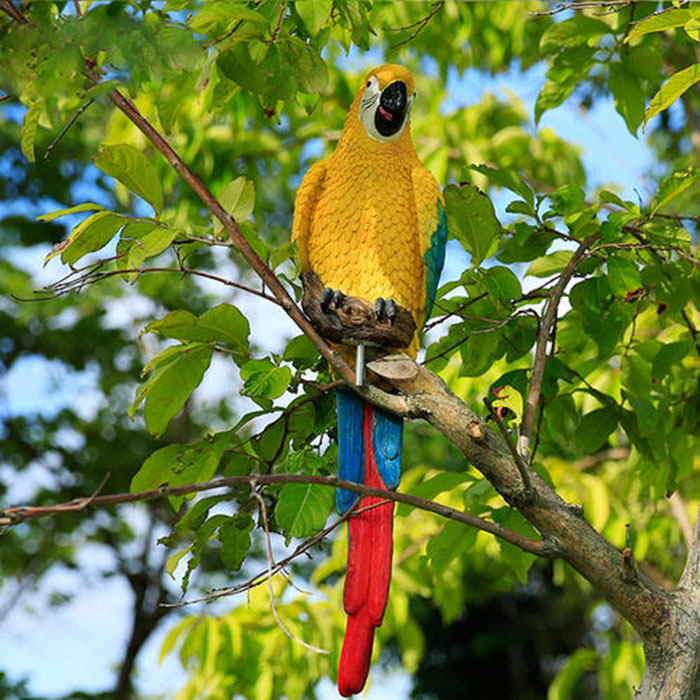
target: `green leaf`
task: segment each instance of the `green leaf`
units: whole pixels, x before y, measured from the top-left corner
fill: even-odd
[[[328,22],[332,8],[332,0],[296,0],[294,7],[301,18],[307,30],[311,37],[315,37],[327,22]]]
[[[659,185],[657,193],[652,203],[651,210],[652,215],[656,213],[659,209],[672,201],[690,188],[697,185],[700,178],[700,170],[691,167],[685,170],[672,173],[662,179]]]
[[[233,346],[247,355],[248,351],[248,339],[250,328],[248,320],[235,306],[223,303],[210,309],[198,317],[186,311],[180,310],[170,312],[166,316],[147,325],[143,332],[156,333],[162,337],[175,339],[183,341],[196,341],[204,343],[222,343]]]
[[[304,366],[310,366],[315,364],[319,357],[319,352],[315,345],[310,341],[307,335],[303,334],[290,340],[285,349],[283,356],[285,360],[294,361],[298,364]]]
[[[292,65],[297,74],[301,90],[308,93],[321,94],[325,89],[328,82],[328,71],[325,63],[318,52],[310,45],[293,36],[289,43],[289,52]]]
[[[104,206],[90,202],[72,207],[55,211],[42,215],[36,217],[38,221],[47,222],[55,220],[55,219],[69,214],[80,213],[84,211],[96,211],[105,210]]]
[[[501,549],[501,555],[505,563],[512,567],[520,583],[524,585],[527,581],[528,572],[535,560],[534,556],[507,542],[499,539],[498,542]],[[494,509],[492,514],[494,520],[503,526],[533,539],[538,539],[538,534],[519,512],[507,506],[502,508]]]
[[[295,537],[302,538],[311,536],[323,528],[330,514],[334,504],[334,490],[318,484],[287,484],[282,488],[275,512],[276,519],[288,538]]]
[[[649,16],[637,22],[627,36],[625,40],[626,42],[649,33],[668,30],[677,27],[684,26],[691,18],[690,12],[686,9],[673,9],[669,11]]]
[[[477,266],[485,259],[495,252],[501,232],[501,226],[496,217],[493,205],[488,197],[474,186],[467,184],[460,187],[453,185],[447,186],[444,192],[448,222],[448,229],[451,236],[457,239],[470,254],[472,259],[472,266]]]
[[[255,25],[263,26],[267,24],[266,18],[248,7],[240,0],[209,0],[201,6],[200,10],[189,19],[188,26],[191,30],[197,33],[206,32],[219,23],[228,28],[241,20],[249,22]]]
[[[45,257],[44,264],[60,253],[62,262],[71,265],[88,253],[99,250],[109,243],[114,236],[130,219],[107,211],[100,211],[83,220],[71,233],[65,240],[53,247],[51,252]]]
[[[222,544],[221,558],[224,564],[232,571],[238,571],[246,557],[250,548],[251,542],[250,533],[254,526],[254,520],[246,513],[241,513],[232,517],[219,527],[219,538]]]
[[[628,70],[619,64],[611,64],[609,85],[613,95],[616,110],[624,119],[628,129],[632,135],[636,135],[637,130],[644,116],[644,95],[638,78]]]
[[[603,21],[582,15],[577,15],[570,19],[552,24],[543,34],[540,40],[540,49],[543,54],[559,51],[564,46],[575,46],[590,42],[592,39],[612,32],[611,27]]]
[[[540,91],[537,98],[535,106],[535,123],[538,124],[543,113],[560,105],[564,102],[573,90],[578,81],[574,80],[559,81],[547,80]],[[582,80],[586,75],[581,75]]]
[[[132,479],[130,489],[132,493],[156,489],[164,485],[173,486],[187,485],[210,480],[216,471],[226,444],[225,440],[217,440],[207,439],[199,442],[188,444],[171,444],[156,451],[147,458]]]
[[[210,346],[198,343],[168,347],[151,360],[144,369],[144,373],[151,370],[151,374],[138,390],[136,398],[129,411],[132,418],[139,404],[145,400],[144,416],[149,432],[156,437],[162,435],[171,419],[180,411],[188,398],[201,381],[210,363],[213,350]]]
[[[187,632],[189,632],[189,628],[196,624],[200,621],[201,617],[192,615],[193,616],[185,617],[175,624],[168,632],[162,644],[159,657],[159,663],[162,663],[165,657],[172,652],[182,636]]]
[[[161,184],[155,167],[147,157],[133,146],[124,144],[109,146],[102,145],[97,154],[93,159],[93,163],[105,173],[121,182],[127,189],[136,194],[151,204],[157,215],[161,213],[163,206],[163,196]]]
[[[667,108],[687,90],[700,80],[700,63],[696,63],[678,72],[673,75],[664,83],[648,105],[644,118],[644,126],[656,115]]]
[[[236,43],[229,49],[217,57],[216,64],[224,76],[233,82],[239,85],[245,90],[256,93],[260,91],[264,83],[261,68],[252,60],[247,43]]]
[[[177,235],[177,231],[149,222],[132,222],[123,229],[121,237],[124,242],[133,234],[137,234],[129,243],[128,252],[126,262],[128,268],[139,268],[145,259],[158,255],[168,248]]]
[[[573,254],[572,251],[560,250],[537,259],[531,264],[526,272],[527,275],[538,277],[548,277],[564,270]]]
[[[534,204],[534,193],[530,187],[513,168],[496,168],[484,164],[480,165],[468,165],[470,169],[480,173],[488,177],[491,184],[506,188],[519,195],[532,207]]]
[[[269,464],[273,463],[275,459],[284,454],[284,450],[285,444],[288,439],[288,434],[286,421],[284,416],[268,425],[260,436],[253,440],[252,447],[259,456]],[[254,397],[258,403],[267,407],[271,404],[269,399],[262,399]]]
[[[653,360],[651,372],[654,379],[663,379],[671,370],[672,366],[679,366],[683,359],[692,349],[693,345],[691,341],[678,341],[663,345],[658,351]]]
[[[649,399],[644,396],[629,395],[629,400],[637,420],[637,424],[639,428],[639,432],[642,437],[646,437],[654,435],[658,436],[659,428],[659,415],[657,410]]]
[[[440,532],[429,540],[427,547],[427,554],[430,568],[434,576],[438,577],[443,575],[452,561],[457,557],[471,549],[476,540],[478,530],[463,523],[450,521],[445,524]]]
[[[222,206],[232,217],[238,224],[247,219],[253,212],[255,201],[255,192],[254,183],[242,176],[229,183],[222,191],[219,197],[219,201]],[[212,217],[214,230],[217,235],[223,230],[223,225],[216,217]]]
[[[581,211],[585,201],[585,194],[582,188],[576,184],[570,183],[560,187],[551,193],[549,197],[553,203],[553,211],[562,216],[567,216]]]
[[[285,366],[280,367],[273,364],[270,360],[264,359],[250,360],[241,366],[241,377],[245,382],[243,394],[254,398],[273,399],[280,397],[287,389],[291,380],[291,371],[289,367]]]
[[[485,287],[493,299],[508,306],[514,299],[518,299],[522,294],[522,289],[519,281],[515,274],[507,267],[499,266],[495,266],[488,269],[485,273],[482,280]]]
[[[30,163],[35,163],[35,151],[34,147],[38,122],[43,110],[43,102],[38,102],[31,105],[25,114],[21,130],[21,136],[20,143],[22,152]]]
[[[582,675],[592,667],[598,659],[598,655],[595,649],[589,648],[580,648],[573,653],[558,672],[552,681],[548,689],[547,696],[547,700],[568,700],[573,697]]]
[[[607,260],[608,279],[612,292],[618,297],[623,298],[628,291],[632,291],[638,289],[642,284],[640,272],[635,264],[623,257],[618,255],[613,255]]]
[[[451,491],[475,480],[473,476],[463,472],[455,472],[441,471],[441,472],[411,487],[408,492],[412,495],[429,500],[435,500],[436,496],[445,492]],[[413,512],[413,508],[407,504],[400,503],[397,507],[397,515],[406,516]]]
[[[619,418],[619,412],[616,406],[606,406],[605,407],[595,410],[584,415],[580,422],[575,435],[575,442],[578,450],[584,454],[591,454],[597,452],[606,441],[609,435],[616,429]]]

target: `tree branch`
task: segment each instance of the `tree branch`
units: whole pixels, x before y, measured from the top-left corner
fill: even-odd
[[[368,368],[393,385],[406,401],[409,415],[427,420],[461,450],[467,460],[487,478],[506,501],[517,507],[521,514],[541,533],[544,542],[554,543],[562,558],[590,582],[633,625],[649,648],[659,650],[669,641],[671,600],[667,594],[640,572],[633,583],[622,580],[623,554],[584,520],[581,506],[567,503],[534,472],[530,472],[533,494],[529,498],[520,473],[507,447],[490,427],[484,431],[469,431],[467,427],[481,419],[448,389],[440,377],[405,357],[393,356],[369,363]]]
[[[174,487],[165,486],[158,489],[134,493],[87,497],[52,506],[34,507],[13,507],[0,511],[0,526],[4,525],[6,529],[26,520],[69,512],[79,512],[89,507],[147,501],[170,496],[184,495],[244,484],[279,484],[294,483],[317,484],[350,490],[365,496],[372,496],[410,505],[483,530],[513,544],[526,551],[541,557],[552,557],[557,555],[556,547],[549,541],[536,541],[494,523],[439,503],[408,494],[368,486],[330,476],[295,474],[272,474],[258,475],[253,474],[220,478],[207,482]]]
[[[235,220],[225,210],[204,184],[190,169],[161,135],[141,114],[135,105],[118,90],[114,89],[110,93],[110,99],[134,124],[143,133],[222,224],[237,249],[260,277],[289,316],[306,335],[335,370],[348,384],[353,385],[355,380],[354,372],[337,351],[333,349],[315,329],[273,272],[256,252],[244,236]],[[93,73],[92,78],[98,79]]]
[[[572,256],[550,293],[545,314],[542,320],[538,334],[528,394],[524,409],[520,432],[520,450],[524,457],[529,453],[529,446],[541,393],[542,382],[546,360],[546,348],[552,328],[557,316],[558,306],[565,289],[586,251],[600,235],[597,231],[582,242]]]
[[[698,590],[698,581],[700,581],[700,512],[698,512],[692,540],[689,550],[684,570],[679,583],[679,589],[695,590],[696,600],[700,594]]]

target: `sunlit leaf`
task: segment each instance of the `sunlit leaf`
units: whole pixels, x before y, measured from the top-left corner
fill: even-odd
[[[666,109],[691,87],[700,80],[700,63],[696,63],[686,68],[677,72],[664,83],[650,102],[645,113],[644,120],[645,125],[655,116],[660,112]]]
[[[497,218],[492,203],[486,195],[475,187],[467,184],[460,187],[452,185],[446,187],[444,192],[448,222],[448,228],[450,235],[458,240],[472,257],[472,265],[477,266],[495,252],[501,232],[501,228]]]
[[[275,511],[275,515],[278,523],[288,537],[308,537],[322,529],[332,510],[335,500],[334,490],[318,484],[287,484],[282,488]]]
[[[136,398],[130,409],[132,417],[141,402],[145,400],[144,416],[149,432],[155,436],[161,436],[171,419],[180,411],[194,389],[199,385],[210,362],[213,350],[209,345],[197,343],[168,347],[149,362],[143,370],[152,373],[138,390]]]
[[[162,212],[163,206],[163,195],[159,176],[153,164],[144,154],[132,145],[124,144],[101,146],[97,154],[93,159],[94,164],[104,172],[118,180],[129,190],[133,192],[151,204],[158,216]]]
[[[30,163],[35,163],[35,150],[34,146],[39,119],[43,111],[43,103],[38,102],[31,105],[26,112],[22,124],[20,145],[22,152]]]
[[[625,40],[628,42],[635,38],[639,37],[652,32],[663,31],[684,25],[692,18],[688,9],[674,9],[666,12],[650,15],[635,23]]]

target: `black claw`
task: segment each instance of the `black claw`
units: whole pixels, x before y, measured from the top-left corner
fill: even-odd
[[[334,291],[330,288],[326,287],[323,291],[320,298],[320,302],[321,310],[325,313],[327,313],[330,305],[333,300],[334,296]]]
[[[336,290],[333,294],[333,302],[336,307],[337,308],[342,306],[347,296],[340,290]]]
[[[380,297],[375,300],[375,315],[377,319],[381,319],[381,317],[385,314],[386,308],[386,301]]]
[[[394,299],[389,299],[386,303],[386,314],[389,321],[393,325],[397,315],[397,305]]]

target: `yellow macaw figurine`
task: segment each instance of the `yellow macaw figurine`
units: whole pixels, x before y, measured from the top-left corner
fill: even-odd
[[[335,152],[309,169],[296,195],[293,235],[299,249],[303,271],[313,270],[323,282],[322,310],[327,311],[331,304],[342,305],[345,294],[374,301],[377,317],[393,320],[397,304],[410,310],[419,330],[430,313],[443,263],[447,231],[444,203],[438,183],[417,157],[410,135],[410,111],[415,96],[413,76],[400,65],[384,65],[369,73],[355,96]],[[385,503],[350,517],[348,564],[343,603],[349,618],[338,671],[338,691],[346,697],[362,690],[368,674],[375,628],[381,625],[390,586],[392,550],[393,503]],[[382,488],[396,489],[400,476],[402,420],[370,405],[346,388],[337,392],[339,477]],[[345,514],[358,497],[355,493],[339,489],[337,496],[338,511]],[[405,351],[415,358],[419,342],[417,332]],[[382,501],[378,498],[363,497],[358,510]]]

